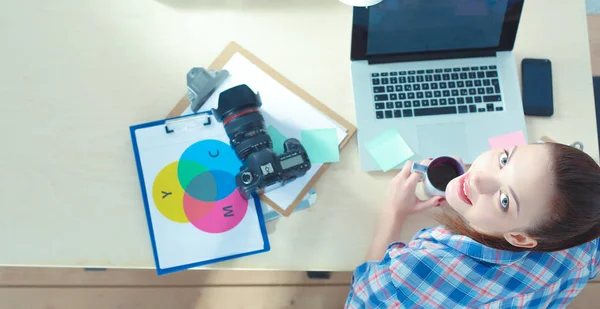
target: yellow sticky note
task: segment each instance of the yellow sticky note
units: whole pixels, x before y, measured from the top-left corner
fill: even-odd
[[[390,129],[380,134],[380,135],[369,141],[365,144],[366,148],[382,171],[386,172],[399,166],[414,155],[413,151],[398,132],[396,129]]]

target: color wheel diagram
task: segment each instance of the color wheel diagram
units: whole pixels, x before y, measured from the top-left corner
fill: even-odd
[[[164,167],[158,174],[153,183],[152,194],[155,206],[164,217],[176,223],[190,223],[199,230],[209,233],[223,233],[232,229],[242,221],[248,209],[248,201],[242,197],[235,185],[235,176],[239,170],[241,163],[231,146],[219,140],[205,140],[193,144],[184,151],[179,160]]]

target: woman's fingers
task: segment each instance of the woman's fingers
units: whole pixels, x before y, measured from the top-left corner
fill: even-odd
[[[438,197],[433,197],[427,200],[423,201],[419,201],[415,207],[415,212],[420,212],[430,208],[436,207],[441,205],[445,200],[445,199],[446,198],[437,196]]]
[[[397,176],[401,177],[403,179],[407,179],[410,174],[413,163],[411,160],[407,160],[404,165],[402,169]]]

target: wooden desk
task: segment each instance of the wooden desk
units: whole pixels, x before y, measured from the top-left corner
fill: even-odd
[[[273,1],[183,1],[179,0],[141,1],[110,0],[101,2],[41,1],[15,2],[0,11],[0,39],[3,43],[0,60],[0,139],[2,143],[0,154],[0,221],[1,265],[82,267],[153,268],[153,260],[128,130],[129,125],[162,118],[185,93],[185,74],[191,67],[208,65],[229,41],[235,40],[301,87],[354,123],[354,111],[349,70],[349,45],[352,9],[333,0]],[[360,170],[356,142],[354,138],[341,155],[342,162],[332,166],[317,185],[318,203],[312,208],[268,224],[272,249],[269,253],[211,266],[219,268],[306,270],[351,270],[360,263],[372,237],[384,190],[393,173],[366,173]],[[593,157],[599,158],[592,97],[590,60],[584,1],[527,0],[515,50],[519,57],[548,57],[554,62],[556,113],[552,118],[527,118],[531,142],[544,134],[566,144],[579,139]],[[434,223],[426,214],[408,221],[402,237],[406,241],[419,229]]]

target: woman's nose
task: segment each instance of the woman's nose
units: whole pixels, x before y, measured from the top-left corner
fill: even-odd
[[[480,194],[489,194],[494,193],[500,189],[500,184],[499,179],[495,176],[491,174],[483,172],[475,172],[471,173],[470,180],[470,186],[474,187],[476,191]]]

